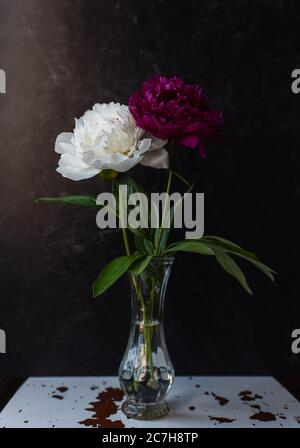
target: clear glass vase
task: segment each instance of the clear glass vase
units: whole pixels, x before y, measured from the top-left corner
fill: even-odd
[[[145,420],[155,419],[168,414],[169,410],[165,398],[171,387],[174,379],[174,370],[167,349],[165,341],[163,321],[164,302],[166,289],[174,258],[154,258],[143,273],[137,276],[130,276],[132,312],[130,334],[127,347],[119,369],[119,380],[127,399],[123,404],[122,409],[127,417]]]

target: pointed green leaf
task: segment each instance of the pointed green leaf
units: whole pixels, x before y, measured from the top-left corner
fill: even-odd
[[[152,241],[149,240],[144,238],[142,235],[143,234],[135,233],[135,244],[137,251],[143,254],[147,254],[149,255],[154,254],[155,250]]]
[[[71,196],[53,197],[44,197],[37,200],[36,202],[55,203],[61,203],[92,207],[101,208],[101,206],[96,203],[96,198],[92,197],[93,196],[75,195],[69,195]]]
[[[272,269],[260,261],[257,256],[253,253],[245,250],[239,246],[232,242],[220,237],[212,236],[207,236],[202,238],[198,241],[205,241],[206,244],[213,249],[226,251],[224,252],[229,253],[244,259],[246,260],[255,266],[260,270],[270,279],[274,282],[275,280],[273,274],[277,274]]]
[[[216,236],[211,235],[207,235],[207,236],[202,237],[199,241],[207,242],[207,244],[212,243],[212,244],[216,244],[229,251],[233,251],[233,252],[238,254],[238,253],[254,260],[255,260],[259,261],[257,256],[253,253],[246,250],[234,243],[224,238]]]
[[[168,247],[165,253],[175,252],[179,251],[188,252],[198,253],[204,255],[213,255],[214,253],[212,249],[205,244],[197,241],[189,240],[185,240],[180,242],[172,244],[172,245]]]
[[[143,255],[137,253],[132,255],[126,256],[122,256],[114,259],[107,265],[103,269],[96,280],[93,285],[93,297],[96,297],[102,294],[111,286],[126,272],[127,272],[135,260],[136,260]]]
[[[185,192],[181,199],[176,202],[171,208],[170,206],[170,226],[165,228],[158,227],[155,231],[154,236],[154,245],[156,249],[158,254],[162,254],[165,250],[167,245],[171,230],[173,225],[175,214],[178,208],[182,203],[184,201],[185,197],[194,187],[194,182],[191,184],[189,184],[189,188],[187,192]],[[155,207],[156,214],[158,214],[157,208],[154,203],[151,205]]]
[[[112,192],[115,197],[116,202],[117,216],[119,215],[119,185],[127,185],[127,192],[128,196],[134,193],[142,193],[148,196],[144,189],[131,178],[127,173],[123,173],[117,178],[113,180],[112,187]],[[134,228],[130,227],[128,223],[128,230],[137,235],[147,240],[151,240],[151,228],[141,228],[143,227]],[[128,210],[127,219],[130,209],[131,211],[132,207],[127,205],[127,212]],[[128,198],[123,198],[123,201],[128,201]]]
[[[153,257],[153,255],[145,255],[145,256],[135,261],[132,265],[130,269],[130,272],[135,276],[137,276],[141,274],[147,267],[151,261]]]
[[[216,250],[215,252],[215,256],[217,260],[223,269],[229,274],[236,278],[241,285],[246,291],[247,292],[252,295],[252,292],[243,273],[239,267],[233,259],[228,255],[225,252]]]
[[[274,282],[275,280],[275,279],[273,275],[277,273],[274,271],[266,265],[259,261],[255,260],[254,260],[243,255],[242,254],[231,251],[228,251],[228,252],[240,257],[246,260],[251,263],[255,266],[267,276],[270,280]]]

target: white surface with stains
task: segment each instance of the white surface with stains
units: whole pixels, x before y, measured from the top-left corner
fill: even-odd
[[[120,410],[107,418],[111,421],[121,420],[125,427],[168,428],[239,427],[291,427],[300,428],[300,403],[272,377],[198,377],[177,377],[168,397],[168,401],[171,409],[170,414],[166,417],[153,421],[144,422],[126,418]],[[85,427],[80,421],[92,418],[93,412],[86,410],[91,407],[88,403],[97,401],[98,394],[109,387],[119,388],[118,378],[114,377],[32,377],[27,380],[16,393],[0,414],[0,427],[48,427],[59,428]],[[261,411],[265,413],[266,419],[275,418],[275,420],[263,421],[249,418]],[[252,392],[244,394],[239,394],[244,391]],[[122,402],[115,402],[118,407]]]

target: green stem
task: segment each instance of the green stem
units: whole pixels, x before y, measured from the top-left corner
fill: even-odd
[[[122,194],[120,194],[119,197],[119,215],[121,224],[122,232],[125,248],[127,255],[130,255],[130,248],[128,239],[127,232],[125,225],[123,210],[123,203]]]
[[[127,255],[130,255],[130,250],[127,234],[126,228],[123,228],[122,226],[122,232],[124,243],[124,244],[126,251]]]
[[[149,362],[150,376],[153,381],[154,379],[153,365],[152,352],[152,335],[153,327],[152,329],[153,311],[153,302],[154,298],[152,293],[150,299],[151,300],[150,305],[151,303],[150,309],[148,309],[141,292],[135,277],[132,274],[132,281],[136,296],[137,300],[139,300],[141,304],[143,316],[142,318],[143,320],[144,344],[144,348],[146,360],[147,365]],[[123,240],[124,240],[124,244],[127,255],[131,254],[125,222],[123,210],[123,200],[122,195],[119,195],[119,216],[121,224]],[[137,392],[139,388],[139,382],[136,380],[134,380],[133,387]],[[170,179],[168,188],[168,192],[170,189],[170,185],[171,179]],[[172,176],[171,170],[169,173],[172,179]],[[139,366],[140,371],[141,366]],[[138,376],[139,378],[139,371]]]
[[[177,172],[173,170],[172,169],[173,174],[179,179],[186,185],[190,188],[191,188],[191,185],[193,184],[191,184],[181,175]]]
[[[169,195],[171,188],[172,179],[173,175],[173,166],[174,146],[175,142],[173,138],[171,144],[170,158],[168,174],[167,187],[166,191],[167,195]],[[156,250],[156,255],[160,254],[159,253],[160,244],[166,215],[167,205],[168,202],[166,198],[166,200],[164,206],[163,212],[161,225]]]

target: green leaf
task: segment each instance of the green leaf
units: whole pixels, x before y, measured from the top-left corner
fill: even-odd
[[[209,243],[211,243],[216,244],[229,251],[233,251],[234,253],[243,255],[248,258],[259,261],[257,256],[253,253],[246,250],[234,243],[224,238],[216,236],[212,236],[208,235],[203,237],[199,240]]]
[[[217,260],[223,269],[229,274],[236,278],[243,288],[252,296],[252,292],[243,273],[239,267],[233,259],[223,251],[219,250],[221,251],[216,250],[215,252],[215,256]]]
[[[61,203],[93,207],[99,208],[103,207],[101,206],[96,203],[96,198],[92,197],[93,196],[75,195],[70,195],[72,196],[52,197],[44,197],[37,200],[36,202],[55,203]]]
[[[174,217],[177,209],[184,199],[186,194],[188,194],[194,187],[194,182],[191,184],[189,184],[189,188],[187,192],[182,196],[180,200],[175,203],[173,207],[170,207],[170,227],[163,228],[159,227],[160,228],[155,229],[154,240],[154,245],[157,249],[157,253],[160,254],[164,252],[166,248],[171,230],[174,221]],[[152,206],[155,206],[154,202]],[[158,213],[157,210],[156,213]]]
[[[154,245],[157,249],[157,253],[160,254],[164,252],[165,251],[169,236],[171,228],[171,226],[173,218],[173,207],[170,211],[170,227],[160,228],[155,229],[154,240]]]
[[[154,254],[155,250],[152,241],[149,240],[144,238],[142,234],[136,233],[135,234],[135,244],[137,251],[143,254],[150,254],[148,255]]]
[[[230,253],[232,253],[237,256],[246,260],[251,263],[266,275],[270,280],[274,282],[275,280],[273,273],[275,274],[277,273],[260,261],[254,260],[243,255],[242,254],[231,251],[227,251]]]
[[[193,184],[191,183],[181,175],[177,172],[174,170],[172,170],[173,175],[178,178],[182,182],[191,189]]]
[[[145,256],[135,261],[132,265],[130,269],[130,272],[135,276],[137,276],[141,274],[147,267],[151,261],[154,255],[145,255]]]
[[[128,190],[128,196],[129,196],[134,193],[142,193],[146,195],[148,197],[147,193],[142,186],[135,181],[126,173],[122,173],[118,178],[114,179],[112,189],[113,194],[114,194],[117,201],[119,194],[119,185],[126,185]]]
[[[204,255],[213,255],[214,251],[209,247],[205,244],[197,241],[187,240],[185,240],[177,243],[175,243],[168,247],[165,253],[175,252],[179,251],[188,252],[198,253]]]
[[[253,253],[245,250],[239,246],[232,242],[220,237],[213,236],[206,236],[201,239],[202,242],[204,240],[206,244],[214,250],[214,249],[218,250],[222,250],[226,252],[242,258],[246,260],[252,264],[260,270],[270,279],[274,282],[275,280],[273,274],[277,274],[272,269],[260,261],[257,256]]]
[[[119,176],[119,177],[113,180],[112,188],[112,192],[115,196],[116,204],[117,215],[119,216],[119,185],[127,185],[127,192],[128,196],[134,193],[144,193],[148,198],[148,196],[144,189],[138,184],[126,173]],[[151,240],[151,229],[138,227],[139,228],[133,228],[128,225],[128,230],[137,235],[147,240]],[[127,206],[128,212],[128,216],[130,210],[133,206]],[[126,202],[129,198],[123,198]]]
[[[143,255],[137,253],[132,255],[126,256],[122,256],[114,259],[107,265],[103,269],[96,280],[93,285],[93,296],[94,298],[102,294],[110,287],[126,272],[127,272],[135,260],[136,260]]]

